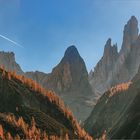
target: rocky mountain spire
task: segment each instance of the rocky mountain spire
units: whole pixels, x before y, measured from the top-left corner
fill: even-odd
[[[89,80],[91,85],[93,85],[92,87],[93,91],[97,92],[95,93],[101,92],[102,94],[102,92],[105,88],[109,87],[108,79],[111,75],[112,77],[112,69],[117,60],[119,55],[117,49],[117,44],[113,45],[111,43],[111,39],[109,38],[106,43],[104,49],[103,57],[100,60],[97,64],[92,75],[90,73]]]
[[[112,46],[111,45],[111,38],[109,38],[106,43],[104,49],[104,54],[102,55],[107,56],[105,55],[109,54],[110,50]]]
[[[123,50],[126,49],[130,49],[131,44],[135,42],[138,37],[138,31],[139,33],[138,26],[138,22],[135,16],[132,16],[125,26],[124,25],[123,38],[122,48]]]
[[[111,38],[109,38],[106,43],[104,48],[104,52],[103,57],[116,57],[114,56],[118,55],[118,53],[117,44],[112,45],[111,42]]]
[[[120,83],[129,81],[130,80],[134,77],[138,70],[140,63],[140,36],[138,36],[138,22],[135,16],[132,16],[128,22],[126,24],[124,28],[123,37],[122,47],[119,53],[118,53],[117,49],[117,45],[111,45],[111,39],[109,38],[106,43],[103,56],[94,69],[94,71],[92,75],[90,73],[90,77],[89,80],[92,86],[92,89],[95,91],[102,93],[104,92],[110,87]]]
[[[86,84],[87,86],[88,81],[86,81],[86,83],[82,83],[83,81],[85,82],[85,80],[81,80],[81,79],[85,79],[87,80],[88,75],[85,64],[78,51],[76,47],[75,46],[71,46],[66,49],[64,56],[60,62],[53,70],[51,74],[51,76],[49,76],[49,81],[51,82],[48,82],[48,89],[49,87],[49,86],[55,88],[56,91],[61,93],[72,89],[79,88],[79,86],[77,85],[84,86]],[[83,92],[79,94],[83,94],[85,92]],[[52,85],[51,83],[53,83],[53,87]]]

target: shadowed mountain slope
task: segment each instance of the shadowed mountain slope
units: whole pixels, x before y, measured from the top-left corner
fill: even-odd
[[[21,75],[18,75],[14,72],[8,72],[0,68],[0,100],[1,98],[0,107],[0,112],[5,113],[11,113],[15,115],[17,117],[23,117],[26,122],[27,123],[31,122],[31,118],[34,117],[38,127],[41,131],[45,131],[49,134],[52,134],[58,136],[63,135],[61,136],[68,134],[70,138],[79,138],[84,139],[89,136],[82,130],[76,120],[73,116],[71,112],[68,108],[66,108],[64,104],[59,97],[55,95],[56,94],[51,91],[47,91],[44,89],[38,84],[32,80]],[[0,124],[5,128],[3,129],[7,129],[8,124],[11,126],[8,121],[7,123],[9,124],[2,123]],[[45,122],[42,121],[44,120]]]
[[[139,131],[140,129],[139,125],[140,121],[140,103],[139,105],[140,99],[140,71],[138,71],[137,75],[133,78],[132,82],[121,84],[114,87],[109,90],[105,93],[103,95],[99,100],[96,105],[91,114],[85,122],[85,128],[89,133],[98,137],[106,130],[106,131],[108,138],[115,139],[139,139],[140,137]]]

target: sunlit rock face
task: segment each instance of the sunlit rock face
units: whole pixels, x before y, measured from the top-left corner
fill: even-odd
[[[133,78],[137,72],[140,64],[140,38],[138,34],[138,22],[136,18],[137,17],[132,16],[125,26],[124,28],[123,35],[123,39],[122,46],[119,53],[117,51],[117,45],[111,46],[111,40],[109,39],[106,44],[105,47],[103,56],[99,62],[97,64],[92,74],[90,72],[89,80],[93,90],[95,93],[99,93],[102,94],[111,87],[123,82],[127,82]]]

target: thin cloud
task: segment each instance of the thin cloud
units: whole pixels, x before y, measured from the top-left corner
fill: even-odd
[[[0,37],[10,42],[19,47],[23,48],[23,46],[16,42],[0,34]]]

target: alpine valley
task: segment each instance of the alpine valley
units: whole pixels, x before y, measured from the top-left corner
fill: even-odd
[[[120,50],[118,52],[117,44],[112,44],[111,37],[107,40],[104,48],[104,52],[102,57],[99,61],[94,69],[88,74],[85,63],[77,49],[74,45],[68,47],[58,65],[53,68],[51,73],[47,73],[38,71],[32,71],[24,72],[15,59],[15,54],[12,52],[7,52],[1,51],[0,54],[0,130],[0,138],[3,139],[56,139],[62,139],[66,140],[70,139],[91,140],[95,138],[103,140],[108,139],[140,139],[140,67],[140,38],[138,26],[138,21],[135,16],[132,16],[124,27],[122,45]]]

